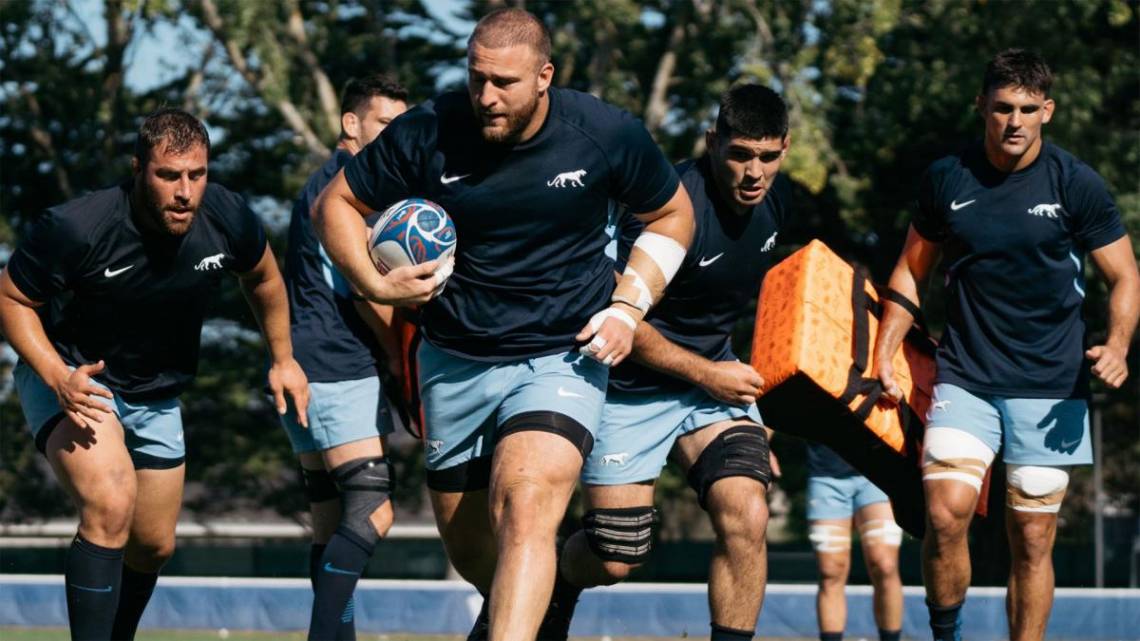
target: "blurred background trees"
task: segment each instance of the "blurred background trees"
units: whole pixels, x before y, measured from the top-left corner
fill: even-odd
[[[556,84],[593,93],[640,116],[673,160],[700,153],[721,92],[736,82],[758,80],[782,92],[791,107],[793,146],[784,168],[796,184],[798,218],[787,251],[814,236],[885,278],[901,247],[918,177],[927,163],[982,135],[973,106],[985,61],[1003,47],[1033,47],[1044,53],[1056,72],[1056,114],[1045,135],[1085,161],[1107,179],[1134,240],[1140,233],[1140,11],[1137,0],[968,1],[964,0],[579,0],[512,1],[544,18],[553,35]],[[244,194],[269,227],[275,247],[281,251],[290,201],[336,140],[339,90],[348,78],[376,71],[395,72],[418,100],[463,84],[465,40],[477,17],[505,2],[480,0],[12,0],[0,3],[0,260],[5,263],[23,228],[46,207],[128,177],[133,133],[142,115],[161,105],[180,105],[206,120],[214,141],[210,178]],[[292,514],[303,507],[289,447],[261,390],[264,360],[252,319],[232,286],[221,297],[206,333],[200,380],[184,398],[190,446],[188,507],[201,514],[230,513]],[[0,361],[0,514],[6,521],[69,511],[30,442],[11,385],[12,351],[5,346]],[[1106,395],[1105,470],[1111,512],[1136,516],[1140,484],[1139,349],[1133,348],[1129,388]],[[1093,502],[1088,474],[1078,472],[1065,509],[1062,536],[1087,538]],[[802,515],[802,448],[792,439],[778,439],[776,449],[786,459],[783,485],[794,525]],[[1087,313],[1093,333],[1104,331],[1104,290],[1091,286]],[[406,478],[419,478],[419,452],[408,452],[402,460]],[[671,478],[662,483],[668,498],[686,496],[683,483]],[[419,488],[405,486],[403,505],[418,506]],[[688,518],[668,529],[684,534]],[[748,348],[746,327],[738,347]],[[930,311],[937,326],[939,304]]]

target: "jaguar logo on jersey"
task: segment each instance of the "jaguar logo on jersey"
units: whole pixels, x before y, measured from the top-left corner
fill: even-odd
[[[1058,202],[1053,204],[1039,204],[1027,210],[1029,214],[1041,217],[1046,217],[1054,219],[1058,219],[1058,211],[1061,210],[1061,206]]]
[[[771,250],[775,247],[778,231],[775,231],[765,242],[761,249],[761,253],[767,252]]]
[[[195,271],[208,271],[222,269],[222,260],[224,257],[224,253],[218,253],[204,258],[194,267]]]
[[[585,169],[579,169],[574,171],[564,172],[559,174],[555,177],[547,182],[548,187],[560,188],[567,187],[584,187],[582,179],[587,173]]]

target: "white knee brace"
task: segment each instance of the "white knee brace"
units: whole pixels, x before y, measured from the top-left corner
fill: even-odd
[[[849,530],[841,526],[830,524],[811,524],[809,532],[809,538],[815,551],[820,552],[841,552],[850,548],[851,538]]]
[[[962,430],[952,428],[938,427],[926,431],[923,443],[923,480],[947,479],[963,482],[980,491],[983,478],[995,454],[986,444],[971,434]]]
[[[893,520],[883,519],[867,520],[860,528],[860,536],[867,544],[879,544],[897,547],[901,545],[902,540],[903,530]]]
[[[1017,511],[1028,512],[1057,513],[1064,498],[1069,480],[1068,468],[1009,464],[1007,471],[1007,506]]]

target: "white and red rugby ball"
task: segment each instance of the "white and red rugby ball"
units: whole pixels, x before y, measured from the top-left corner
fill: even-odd
[[[441,206],[424,198],[408,198],[392,205],[382,213],[372,228],[369,239],[369,253],[378,270],[385,274],[394,269],[452,256],[456,249],[457,236],[453,222]]]

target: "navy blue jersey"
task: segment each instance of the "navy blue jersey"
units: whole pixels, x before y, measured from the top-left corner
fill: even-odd
[[[345,176],[353,194],[370,208],[381,210],[400,199],[416,195],[442,204],[454,221],[458,237],[455,270],[441,295],[423,307],[422,323],[425,338],[444,351],[477,360],[504,361],[568,351],[592,315],[608,305],[614,286],[613,263],[604,253],[608,238],[604,232],[611,200],[622,202],[636,212],[654,211],[666,204],[676,191],[679,178],[637,119],[582,92],[551,88],[548,116],[538,134],[514,147],[484,142],[466,93],[453,91],[401,115],[345,167]]]
[[[703,357],[716,361],[733,360],[730,337],[734,325],[749,309],[748,303],[758,295],[763,278],[770,266],[779,233],[790,220],[790,183],[779,174],[764,200],[744,215],[737,214],[722,202],[711,176],[708,155],[700,159],[679,164],[677,169],[693,203],[696,223],[693,240],[677,274],[668,287],[664,297],[646,316],[646,320],[668,340]],[[690,383],[627,359],[610,372],[610,386],[620,391],[633,392],[679,391],[693,387]],[[622,229],[623,249],[618,256],[628,253],[628,242],[637,236]]]
[[[1057,146],[1044,144],[1036,161],[1024,170],[1008,174],[997,171],[987,160],[980,142],[960,154],[943,158],[931,165],[921,182],[914,228],[923,238],[942,244],[946,274],[947,325],[937,352],[937,381],[953,384],[976,393],[1028,398],[1079,398],[1087,395],[1088,368],[1083,355],[1084,323],[1081,310],[1084,297],[1083,263],[1085,254],[1125,236],[1118,211],[1102,180],[1093,170]]]
[[[821,477],[844,478],[858,475],[860,473],[834,451],[826,446],[817,442],[807,441],[807,453],[808,473],[809,477]]]
[[[344,150],[337,150],[308,180],[293,207],[286,254],[285,277],[290,307],[291,333],[295,358],[305,372],[310,382],[333,382],[360,379],[376,375],[377,359],[380,349],[375,336],[356,310],[348,282],[335,268],[316,235],[311,222],[310,210],[318,195],[353,155]]]
[[[177,395],[196,375],[201,330],[205,312],[224,273],[253,270],[265,252],[267,240],[261,223],[239,196],[215,184],[208,185],[189,231],[180,238],[141,230],[133,219],[129,199],[132,182],[88,194],[50,209],[38,219],[9,262],[8,271],[16,287],[31,300],[49,303],[41,314],[48,337],[65,362],[73,366],[105,360],[106,369],[95,378],[128,401],[167,398]]]

